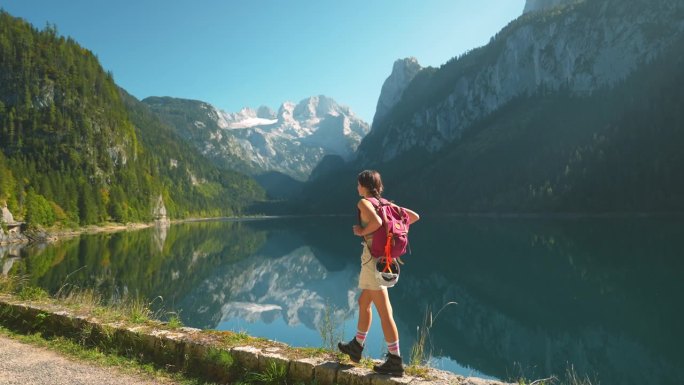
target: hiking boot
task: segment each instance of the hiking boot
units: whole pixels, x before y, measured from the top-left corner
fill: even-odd
[[[362,356],[363,346],[359,344],[359,343],[354,336],[350,342],[346,343],[339,342],[338,347],[341,352],[347,354],[353,362],[358,363]]]
[[[387,374],[393,376],[403,376],[404,371],[403,364],[401,356],[399,356],[389,353],[386,354],[387,359],[383,364],[379,365],[374,365],[373,370],[378,373],[383,374]]]

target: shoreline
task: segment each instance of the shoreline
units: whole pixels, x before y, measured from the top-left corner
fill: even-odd
[[[26,244],[36,242],[52,243],[86,234],[111,233],[123,231],[134,231],[157,226],[168,226],[172,224],[219,221],[247,221],[294,218],[305,218],[354,217],[350,214],[339,214],[293,215],[273,215],[214,217],[198,217],[147,222],[137,222],[124,224],[120,223],[108,223],[100,225],[90,225],[73,229],[39,230],[37,238],[23,233],[18,237],[7,240],[0,239],[0,246],[6,246]],[[677,219],[684,218],[684,213],[676,212],[607,212],[601,213],[579,212],[540,213],[526,212],[493,212],[489,213],[483,212],[457,212],[455,213],[444,213],[436,214],[426,213],[424,217],[441,218],[474,218],[497,219],[540,219],[563,220],[594,219]]]
[[[266,219],[275,219],[284,217],[286,216],[245,216],[243,217],[215,217],[193,218],[154,221],[150,222],[114,223],[108,223],[100,225],[91,225],[70,229],[44,229],[38,231],[38,237],[33,237],[23,232],[20,236],[7,241],[0,239],[0,246],[21,245],[35,242],[44,243],[53,243],[65,239],[70,239],[85,234],[112,233],[123,231],[135,231],[156,226],[167,226],[174,224],[198,222],[221,221],[248,221]]]

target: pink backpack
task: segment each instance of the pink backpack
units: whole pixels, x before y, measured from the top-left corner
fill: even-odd
[[[408,234],[410,222],[409,216],[405,209],[392,204],[384,198],[379,199],[373,198],[365,198],[372,204],[382,221],[382,227],[372,234],[372,244],[370,250],[372,256],[378,258],[385,258],[388,265],[395,259],[405,254],[408,243]]]

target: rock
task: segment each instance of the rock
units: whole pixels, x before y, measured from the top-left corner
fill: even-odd
[[[315,366],[320,362],[316,360],[311,358],[305,358],[303,359],[298,359],[291,362],[289,370],[289,378],[296,382],[299,381],[307,383],[311,382],[314,376],[314,370]]]
[[[406,88],[416,75],[422,69],[416,58],[410,56],[409,58],[401,59],[395,61],[390,75],[385,81],[382,86],[375,113],[372,126],[384,118],[394,106],[398,103]]]
[[[259,371],[259,360],[260,350],[254,347],[248,346],[241,346],[239,347],[235,347],[231,349],[231,353],[241,367],[251,371]]]
[[[316,383],[323,384],[332,384],[336,383],[337,372],[339,368],[339,364],[334,362],[325,362],[318,365],[314,368],[314,379]]]
[[[562,5],[567,4],[578,2],[580,0],[527,0],[524,8],[523,13],[539,11],[548,9]]]

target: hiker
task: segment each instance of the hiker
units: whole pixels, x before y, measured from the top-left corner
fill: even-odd
[[[371,325],[372,317],[371,304],[374,304],[381,319],[382,330],[388,347],[387,359],[384,363],[373,367],[374,371],[380,373],[401,376],[404,370],[400,352],[398,331],[393,317],[392,310],[387,288],[378,277],[375,258],[371,254],[371,248],[373,235],[376,231],[385,232],[382,219],[376,209],[376,202],[380,202],[383,186],[380,173],[374,170],[364,170],[358,176],[357,193],[362,197],[357,204],[360,224],[353,226],[353,234],[364,238],[363,249],[361,256],[361,269],[358,286],[362,291],[358,300],[359,308],[359,314],[356,336],[347,343],[337,343],[340,351],[349,355],[352,361],[359,362],[361,358],[366,337]],[[413,211],[403,208],[408,215],[409,223],[414,223],[419,219],[419,215]]]

